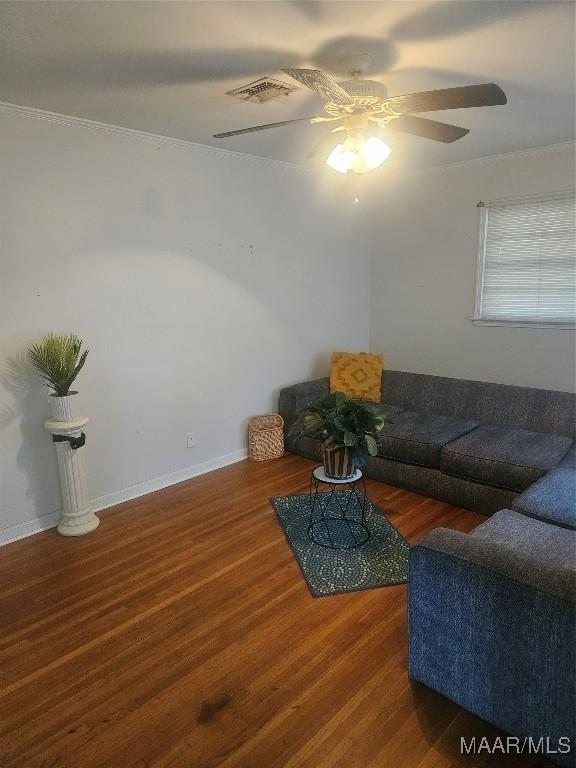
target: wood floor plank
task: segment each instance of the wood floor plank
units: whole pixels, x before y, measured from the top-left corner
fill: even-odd
[[[406,589],[405,585],[312,599],[268,498],[306,491],[313,463],[294,455],[264,463],[242,462],[101,512],[102,525],[89,536],[67,540],[51,530],[3,548],[0,563],[0,675],[0,764],[2,768],[295,768],[409,768],[442,768],[483,764],[459,753],[459,735],[497,735],[494,729],[426,688],[407,681]],[[483,521],[483,516],[381,483],[367,481],[368,494],[411,543],[438,525],[468,531]],[[523,762],[511,759],[505,765],[516,766]]]

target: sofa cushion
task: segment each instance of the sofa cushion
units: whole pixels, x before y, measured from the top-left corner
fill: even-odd
[[[570,581],[573,585],[576,572],[576,563],[574,559],[576,540],[574,533],[554,525],[550,525],[540,520],[530,519],[516,511],[505,509],[494,514],[468,535],[474,539],[480,539],[487,544],[500,545],[508,552],[508,557],[503,552],[503,565],[510,561],[514,553],[524,559],[529,558],[532,562],[533,578],[537,585],[540,577],[544,580],[543,570],[548,570],[548,577],[560,576],[562,571],[570,574]],[[573,600],[573,590],[569,595]]]
[[[557,465],[572,443],[571,438],[505,427],[484,425],[444,447],[441,453],[440,468],[447,473],[472,480],[517,491],[523,491],[548,471]]]
[[[375,403],[370,401],[360,400],[354,400],[357,402],[371,409],[384,416],[387,420],[391,421],[396,417],[403,412],[403,409],[397,406],[386,403]]]
[[[573,444],[563,457],[558,466],[561,467],[570,467],[576,470],[576,444]]]
[[[407,463],[430,467],[439,467],[440,453],[442,446],[469,432],[479,426],[477,421],[461,419],[449,416],[443,416],[431,414],[420,414],[412,411],[401,410],[390,413],[390,421],[379,434],[379,456],[399,460]]]
[[[531,486],[513,501],[512,505],[515,510],[535,519],[546,521],[576,531],[576,469],[568,467],[558,467],[547,474]]]

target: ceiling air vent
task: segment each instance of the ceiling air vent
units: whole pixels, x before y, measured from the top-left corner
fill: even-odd
[[[270,77],[264,77],[246,85],[228,92],[227,94],[242,100],[262,103],[281,96],[287,96],[293,91],[298,89],[298,87]]]

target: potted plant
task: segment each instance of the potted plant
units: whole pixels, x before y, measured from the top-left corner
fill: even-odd
[[[53,390],[49,398],[52,416],[56,421],[70,421],[75,417],[74,398],[78,393],[70,389],[77,376],[84,365],[88,354],[88,350],[81,350],[83,341],[75,334],[59,335],[50,333],[38,344],[31,345],[27,351],[28,357],[38,373],[46,382],[47,386]]]
[[[297,437],[304,436],[322,440],[324,467],[327,476],[334,478],[348,477],[354,473],[355,468],[363,465],[368,455],[376,456],[378,447],[377,434],[385,424],[385,417],[377,406],[367,406],[348,397],[343,392],[336,392],[311,403],[298,416],[291,430],[291,434]]]

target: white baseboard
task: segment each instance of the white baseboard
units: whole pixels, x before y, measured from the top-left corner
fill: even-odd
[[[247,458],[247,453],[245,449],[241,449],[190,467],[183,468],[156,478],[139,483],[122,490],[110,493],[93,499],[93,511],[98,511],[184,481],[232,464]]]
[[[0,531],[0,547],[10,543],[56,526],[60,518],[61,514],[60,509],[30,521],[14,525]]]
[[[213,459],[163,475],[93,499],[93,511],[99,511],[187,480],[240,461],[247,458],[247,452],[244,448]],[[61,509],[33,520],[12,526],[0,532],[0,547],[10,543],[56,526],[61,516]]]

